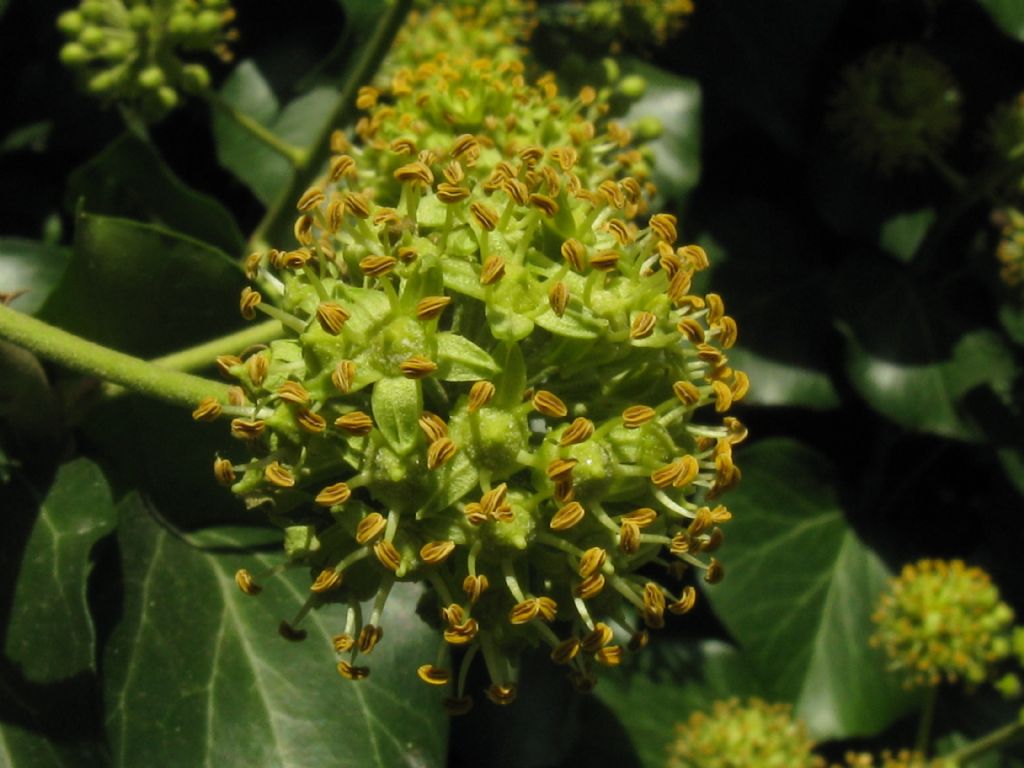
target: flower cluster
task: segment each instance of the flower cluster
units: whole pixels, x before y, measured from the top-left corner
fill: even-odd
[[[236,382],[230,406],[204,401],[193,415],[200,420],[232,415],[231,433],[252,450],[248,461],[217,458],[216,477],[284,528],[289,561],[312,569],[311,591],[296,620],[281,626],[286,637],[301,637],[298,622],[310,609],[337,602],[346,616],[334,641],[341,676],[356,681],[370,672],[362,661],[382,638],[384,605],[396,579],[429,583],[440,636],[437,658],[420,660],[419,678],[432,685],[457,684],[445,707],[454,714],[469,710],[465,669],[481,655],[491,676],[490,700],[503,705],[514,699],[521,650],[542,643],[582,691],[594,686],[596,665],[617,665],[672,614],[687,614],[698,596],[692,583],[669,587],[660,580],[696,571],[712,583],[723,575],[713,556],[731,512],[716,499],[740,479],[731,453],[747,432],[727,411],[748,389],[747,377],[727,364],[738,331],[719,296],[692,292],[693,276],[709,264],[699,245],[679,245],[675,216],[646,213],[645,165],[626,128],[606,119],[607,106],[592,88],[566,98],[549,75],[531,83],[514,48],[501,48],[485,59],[459,44],[424,60],[411,34],[390,57],[388,82],[361,90],[357,144],[336,133],[326,175],[298,199],[294,249],[252,253],[239,307],[246,318],[261,312],[280,320],[289,335],[243,357],[221,356],[219,368]],[[446,10],[434,10],[427,23],[451,28],[460,23]],[[254,575],[241,570],[237,582],[247,594],[260,591]],[[453,676],[446,659],[460,649],[462,671]],[[448,39],[468,41],[468,19]]]
[[[228,28],[235,16],[228,0],[82,0],[78,9],[64,12],[58,19],[58,27],[69,40],[60,51],[61,60],[79,74],[88,91],[108,101],[118,100],[138,110],[144,118],[156,120],[179,104],[180,92],[206,88],[210,74],[202,64],[182,61],[179,53],[211,51],[226,61],[231,57],[227,44],[237,32]]]
[[[1007,208],[997,212],[997,220],[1001,223],[1000,240],[996,250],[996,255],[1000,265],[1000,278],[1008,287],[1017,288],[1024,282],[1024,214],[1014,208]]]
[[[871,643],[883,647],[890,660],[891,668],[902,673],[907,687],[936,685],[945,680],[951,682],[963,679],[973,684],[985,680],[994,664],[1010,654],[1009,630],[1014,613],[1000,598],[998,591],[985,572],[975,567],[968,567],[961,561],[922,560],[915,564],[907,565],[882,596],[873,618],[878,627]]]
[[[793,718],[790,705],[778,703],[770,704],[756,698],[743,702],[735,699],[715,701],[711,713],[696,712],[684,723],[677,726],[674,741],[670,744],[667,766],[671,768],[731,768],[741,766],[757,766],[761,768],[825,768],[824,760],[812,752],[814,746],[803,723]]]
[[[842,84],[832,101],[828,123],[858,160],[887,174],[899,169],[913,169],[940,155],[956,137],[961,121],[961,96],[949,71],[941,62],[919,47],[891,45],[874,50],[862,61],[850,66],[844,71]]]
[[[591,42],[596,41],[615,52],[623,47],[642,50],[655,46],[663,45],[683,28],[688,18],[694,11],[694,3],[690,0],[575,0],[554,12],[557,16],[557,22],[587,36]]]

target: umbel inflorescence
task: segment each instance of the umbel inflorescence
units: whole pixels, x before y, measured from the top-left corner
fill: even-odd
[[[220,369],[238,382],[230,407],[204,401],[195,418],[232,415],[231,433],[250,448],[253,459],[216,459],[216,477],[284,528],[289,560],[312,570],[310,596],[284,634],[299,637],[298,622],[310,609],[338,604],[338,672],[355,681],[370,673],[364,661],[384,634],[383,614],[389,591],[398,579],[428,583],[440,631],[438,655],[418,661],[420,679],[439,686],[458,679],[448,711],[466,712],[465,669],[481,655],[493,682],[487,695],[501,705],[514,699],[521,650],[542,643],[582,690],[593,686],[595,665],[613,665],[648,642],[647,631],[694,607],[695,587],[677,580],[690,570],[713,582],[723,575],[713,555],[731,513],[717,498],[740,479],[731,451],[747,434],[741,423],[725,414],[749,385],[725,358],[738,332],[720,297],[691,292],[691,282],[708,261],[700,246],[679,246],[675,217],[646,212],[646,164],[626,128],[609,120],[602,96],[589,87],[574,97],[562,96],[550,75],[530,82],[515,47],[494,48],[482,59],[473,47],[474,18],[436,10],[413,26],[449,29],[449,50],[426,57],[408,32],[387,63],[388,81],[362,90],[356,144],[336,133],[326,175],[298,199],[294,249],[254,253],[246,265],[252,285],[240,297],[244,317],[262,312],[280,320],[289,335],[245,357],[220,357]],[[243,570],[237,583],[248,594],[259,592],[256,578]],[[453,676],[446,661],[451,649],[461,649],[461,673]]]

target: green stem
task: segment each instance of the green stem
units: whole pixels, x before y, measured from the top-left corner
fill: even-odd
[[[168,370],[149,362],[108,348],[81,338],[0,304],[0,337],[22,346],[43,357],[85,374],[90,374],[121,385],[135,392],[153,397],[174,404],[193,407],[204,397],[214,397],[223,402],[227,401],[227,385],[178,371]]]
[[[269,342],[283,336],[285,331],[278,320],[269,320],[209,341],[150,361],[153,364],[165,369],[188,372],[200,370],[212,366],[218,355],[236,354],[252,346]]]
[[[240,127],[269,148],[283,157],[295,168],[300,167],[306,160],[308,155],[306,151],[283,140],[256,120],[242,112],[226,101],[222,96],[212,89],[206,89],[201,92],[203,96],[211,106],[219,110]]]
[[[917,751],[926,756],[929,752],[931,739],[931,734],[934,721],[938,691],[938,686],[931,686],[927,689],[919,721],[915,746]]]
[[[1015,739],[1024,733],[1024,723],[1017,721],[1008,724],[995,730],[967,745],[949,754],[942,756],[944,761],[948,761],[953,765],[958,766],[965,765],[980,756]]]
[[[292,211],[292,207],[303,190],[308,186],[315,171],[323,164],[329,153],[329,137],[334,128],[349,124],[355,108],[355,98],[359,87],[369,81],[381,63],[411,6],[413,0],[394,0],[380,20],[374,32],[346,77],[330,114],[323,123],[319,133],[295,167],[289,185],[281,190],[250,237],[247,252],[266,250],[269,238],[274,235],[285,219]]]

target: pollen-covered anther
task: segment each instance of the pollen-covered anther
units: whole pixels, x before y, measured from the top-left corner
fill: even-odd
[[[622,523],[629,522],[633,523],[642,529],[651,525],[657,520],[657,513],[654,509],[647,507],[643,507],[634,510],[622,516]]]
[[[560,642],[551,650],[550,655],[551,660],[556,664],[565,665],[571,663],[578,653],[580,649],[580,641],[574,637],[570,637]]]
[[[651,335],[657,324],[657,317],[651,312],[644,311],[636,314],[633,319],[630,330],[630,338],[636,340],[646,338]]]
[[[454,442],[449,437],[442,437],[429,444],[427,451],[427,467],[432,470],[441,466],[447,462],[454,456],[458,449]]]
[[[509,614],[509,620],[511,624],[518,625],[528,623],[538,616],[540,608],[537,598],[528,598],[516,604],[511,610]]]
[[[516,178],[504,178],[501,182],[500,187],[517,205],[526,205],[530,203],[531,197],[529,189],[525,183]]]
[[[727,438],[729,442],[735,445],[743,442],[748,435],[748,429],[739,420],[733,417],[725,417],[722,422],[728,432]]]
[[[593,598],[600,594],[604,588],[605,584],[605,578],[603,574],[599,573],[593,573],[588,577],[579,582],[573,589],[574,594],[584,600]]]
[[[484,203],[477,201],[470,204],[470,212],[473,217],[482,228],[489,232],[494,230],[497,226],[499,221],[499,215],[494,209]]]
[[[733,399],[733,395],[731,390],[728,385],[721,381],[715,381],[711,384],[715,397],[715,411],[719,413],[724,413],[731,407]]]
[[[296,481],[293,472],[275,460],[264,468],[264,478],[273,485],[284,488],[290,488],[294,486]]]
[[[699,471],[699,465],[696,459],[692,456],[687,455],[655,470],[650,476],[653,483],[661,489],[669,486],[680,487],[687,485],[695,479]]]
[[[727,315],[719,319],[713,326],[718,332],[718,341],[723,349],[731,349],[735,344],[738,337],[738,328],[735,319]]]
[[[676,252],[680,257],[684,259],[697,271],[701,271],[709,267],[710,261],[704,249],[698,245],[693,244],[679,248]]]
[[[446,204],[455,204],[466,200],[471,194],[471,190],[462,186],[448,182],[443,182],[438,185],[436,195],[439,201]]]
[[[329,163],[329,181],[336,182],[347,176],[356,176],[358,172],[356,166],[355,160],[350,156],[346,154],[340,154],[332,157]]]
[[[237,478],[230,460],[222,458],[216,458],[214,462],[214,476],[219,484],[227,486],[233,485]]]
[[[496,704],[502,706],[506,706],[510,704],[515,700],[517,693],[517,686],[513,683],[502,685],[494,683],[487,689],[486,694],[491,701]]]
[[[489,582],[486,575],[479,574],[477,575],[467,575],[463,581],[463,589],[469,599],[471,604],[475,604],[483,593],[489,588]]]
[[[554,394],[546,390],[539,390],[532,395],[531,401],[533,408],[542,414],[554,418],[563,418],[568,414],[568,410],[564,402]]]
[[[608,232],[613,235],[620,246],[626,246],[633,242],[633,236],[626,222],[621,219],[615,218],[606,222],[603,228]]]
[[[364,274],[369,277],[379,277],[387,274],[392,271],[398,262],[395,257],[383,255],[371,255],[360,260],[359,264],[360,268]]]
[[[256,583],[252,575],[248,570],[243,568],[236,571],[235,578],[236,586],[245,594],[249,596],[253,596],[257,595],[262,591],[262,587]]]
[[[719,583],[724,577],[724,569],[720,562],[714,558],[712,558],[705,572],[704,577],[705,582],[712,584]]]
[[[237,439],[252,440],[259,438],[263,433],[266,425],[264,421],[259,419],[236,418],[231,421],[231,435]]]
[[[623,656],[623,649],[617,645],[610,645],[598,650],[594,655],[595,661],[604,666],[617,666],[621,663]]]
[[[229,379],[234,377],[232,369],[242,364],[242,359],[234,355],[221,355],[216,357],[215,361],[217,368],[221,375]]]
[[[683,405],[688,407],[698,403],[701,397],[699,389],[691,382],[679,380],[673,384],[673,391],[677,398]]]
[[[615,269],[618,263],[620,257],[618,252],[613,250],[607,250],[595,254],[590,260],[590,264],[593,269],[603,272],[609,272]]]
[[[428,684],[437,686],[446,685],[450,679],[450,674],[449,670],[435,666],[431,664],[423,664],[417,670],[417,674],[422,681]]]
[[[468,409],[470,413],[476,412],[490,402],[496,392],[496,388],[491,382],[484,380],[474,382],[470,389],[468,400]]]
[[[697,596],[697,590],[692,586],[687,586],[683,590],[679,599],[667,605],[668,610],[675,615],[682,615],[692,610],[696,602]]]
[[[454,541],[449,540],[445,541],[436,541],[425,544],[420,550],[420,558],[425,564],[432,565],[436,565],[443,562],[454,552],[456,545]]]
[[[491,255],[486,258],[482,266],[479,281],[481,285],[488,286],[498,282],[505,274],[506,263],[504,257],[497,255]]]
[[[399,363],[399,369],[406,378],[413,379],[421,379],[431,374],[436,371],[438,367],[436,363],[425,357],[418,355],[414,355]]]
[[[279,398],[286,401],[302,406],[307,406],[310,402],[310,394],[301,383],[294,381],[285,381],[280,385],[276,391]]]
[[[594,546],[585,551],[581,557],[578,568],[579,576],[584,579],[596,572],[603,566],[607,558],[607,554],[606,550],[600,547]]]
[[[419,160],[402,166],[395,170],[394,174],[394,178],[401,182],[406,183],[418,184],[426,186],[432,185],[434,181],[434,174],[426,164]]]
[[[253,354],[245,360],[246,371],[252,384],[257,387],[261,387],[269,370],[269,361],[266,355],[260,354]]]
[[[418,420],[418,425],[425,435],[430,443],[448,436],[448,427],[441,417],[431,412],[423,411]]]
[[[608,204],[616,208],[621,209],[625,207],[626,202],[623,191],[619,184],[613,180],[608,179],[600,183],[597,190],[597,194]]]
[[[417,148],[414,140],[408,137],[401,137],[392,141],[389,146],[390,151],[397,155],[416,155]]]
[[[546,473],[548,478],[553,481],[557,481],[570,475],[574,467],[579,463],[577,459],[571,458],[558,458],[550,462],[546,468]]]
[[[663,241],[669,244],[674,244],[677,238],[677,221],[675,216],[671,214],[660,213],[652,216],[649,222],[649,227],[654,234]]]
[[[489,517],[484,511],[482,505],[478,502],[469,502],[463,507],[463,512],[467,520],[471,525],[478,526],[488,521]]]
[[[455,139],[449,150],[450,157],[459,158],[464,155],[476,157],[479,153],[480,148],[476,137],[470,134],[462,134]]]
[[[562,317],[566,311],[570,297],[568,287],[562,281],[556,281],[549,290],[548,297],[549,305],[556,316]]]
[[[383,627],[372,624],[367,624],[361,629],[358,640],[358,649],[364,654],[370,654],[383,637]]]
[[[549,523],[549,527],[553,530],[558,531],[568,530],[576,525],[582,520],[585,515],[585,511],[583,507],[579,502],[573,501],[569,501],[556,512]]]
[[[335,420],[334,426],[350,434],[357,436],[364,436],[369,434],[373,430],[374,426],[372,419],[369,415],[364,412],[358,410],[354,410],[339,417]]]
[[[371,541],[383,532],[387,524],[386,518],[378,512],[371,512],[358,523],[356,531],[356,540],[360,545],[364,545]]]
[[[383,539],[376,542],[373,547],[374,554],[378,561],[387,569],[396,572],[401,562],[401,557],[396,547],[389,541]]]
[[[332,639],[332,645],[337,654],[345,653],[351,650],[355,644],[355,640],[350,634],[337,634]]]
[[[305,191],[300,197],[296,204],[297,210],[301,212],[307,212],[317,207],[324,202],[325,198],[324,192],[319,186],[312,186]]]
[[[599,649],[607,645],[612,641],[614,636],[610,627],[602,622],[598,622],[594,625],[594,629],[582,637],[580,643],[580,648],[584,653],[591,654],[595,653]]]
[[[296,219],[293,229],[293,233],[297,241],[305,246],[312,245],[314,238],[312,231],[314,220],[312,216],[305,214]]]
[[[356,373],[356,366],[354,362],[350,360],[342,360],[337,363],[334,370],[331,374],[331,378],[332,382],[337,389],[343,393],[350,392],[354,382]]]
[[[297,422],[302,429],[310,433],[315,434],[323,433],[326,428],[328,422],[318,413],[307,408],[304,408],[297,412],[295,417]]]
[[[705,331],[702,325],[694,317],[684,317],[677,323],[676,328],[678,332],[693,344],[702,344],[705,340]]]
[[[536,208],[549,218],[554,216],[558,213],[559,207],[555,200],[544,194],[535,193],[530,195],[529,200],[530,205]]]
[[[343,574],[333,568],[329,568],[321,571],[313,582],[310,587],[310,591],[319,594],[325,593],[331,591],[340,587],[343,581]]]
[[[350,313],[339,304],[331,301],[324,301],[319,304],[316,310],[316,317],[319,324],[324,331],[331,335],[338,335],[350,317]]]
[[[360,193],[350,193],[344,199],[344,210],[359,219],[365,219],[369,217],[370,213],[370,202],[364,194]]]
[[[472,618],[469,618],[457,623],[451,623],[448,629],[444,631],[443,635],[446,642],[452,645],[465,645],[473,641],[479,632],[479,626],[476,620]]]
[[[653,408],[643,405],[636,405],[628,407],[624,410],[622,415],[624,426],[628,429],[635,429],[652,420],[657,416],[656,412]]]
[[[559,439],[559,444],[563,447],[580,443],[585,441],[593,435],[595,428],[593,422],[584,417],[577,417],[563,432]]]
[[[715,526],[710,507],[703,506],[698,509],[693,519],[687,527],[687,532],[691,538],[696,538]]]
[[[582,273],[586,266],[586,248],[580,241],[574,238],[571,238],[564,241],[561,247],[560,251],[563,258],[570,266],[574,271]]]
[[[351,496],[351,488],[344,482],[340,482],[325,487],[318,493],[314,500],[315,503],[320,506],[329,507],[345,503]]]
[[[247,285],[241,292],[239,307],[241,314],[244,319],[250,320],[255,317],[255,309],[262,301],[262,295]]]
[[[554,621],[557,615],[557,604],[555,600],[547,596],[541,596],[537,598],[539,615],[542,620],[549,623]]]
[[[625,521],[621,524],[619,538],[619,547],[625,554],[630,555],[634,554],[639,551],[640,545],[640,528],[635,522],[629,521]]]
[[[653,629],[658,629],[664,626],[664,620],[663,616],[666,605],[664,595],[660,587],[656,584],[652,582],[647,582],[644,587],[643,596],[643,618],[646,625]]]
[[[355,666],[344,660],[338,662],[337,669],[340,675],[344,678],[351,681],[357,681],[362,680],[368,677],[370,673],[369,668],[364,666]]]
[[[748,393],[750,385],[748,376],[742,371],[736,370],[733,375],[733,382],[730,388],[732,395],[732,402],[738,402]]]
[[[192,418],[197,421],[214,421],[222,414],[222,407],[216,397],[204,397],[199,402],[197,406],[192,413]]]

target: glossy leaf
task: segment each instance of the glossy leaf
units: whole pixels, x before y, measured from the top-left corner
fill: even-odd
[[[77,218],[73,258],[64,275],[40,314],[44,319],[74,333],[127,352],[151,358],[220,335],[243,323],[237,311],[238,294],[245,280],[238,266],[223,252],[184,235],[156,226],[122,219],[80,213]]]
[[[828,374],[822,371],[796,364],[781,363],[742,347],[737,347],[730,351],[729,359],[732,366],[745,372],[752,382],[750,391],[743,400],[744,405],[777,406],[796,406],[816,410],[830,410],[839,406],[839,396]]]
[[[87,459],[79,459],[61,467],[48,494],[40,507],[37,520],[25,548],[17,581],[5,645],[6,657],[21,667],[22,675],[34,682],[52,682],[95,670],[95,634],[87,603],[87,581],[92,568],[91,552],[98,541],[112,531],[116,524],[116,515],[110,490],[99,468]]]
[[[66,268],[71,256],[71,250],[36,241],[13,238],[0,238],[0,293],[17,294],[10,306],[22,312],[33,314],[41,308]]]
[[[622,72],[642,76],[646,83],[646,91],[640,99],[633,103],[622,120],[628,126],[639,120],[654,118],[661,124],[661,135],[647,144],[653,155],[653,180],[658,188],[662,200],[667,199],[679,203],[696,185],[700,178],[701,120],[702,96],[700,86],[695,80],[679,76],[638,60],[630,60],[624,64]]]
[[[74,210],[80,203],[88,213],[136,219],[163,226],[216,247],[230,254],[240,254],[244,246],[244,239],[231,214],[216,200],[190,188],[165,164],[153,146],[130,133],[125,133],[92,159],[71,174],[65,194],[67,209]]]
[[[819,739],[872,734],[881,730],[906,711],[910,703],[897,678],[886,672],[884,657],[867,643],[873,628],[870,617],[878,595],[891,575],[879,558],[860,541],[845,520],[834,493],[831,467],[817,454],[795,441],[776,439],[760,443],[738,457],[744,473],[742,484],[730,494],[729,505],[736,517],[726,528],[727,543],[721,552],[728,576],[718,585],[705,590],[715,612],[736,639],[772,698],[795,703],[795,713],[806,720],[813,734]]]
[[[927,208],[897,215],[890,218],[882,225],[880,235],[880,245],[882,250],[902,262],[907,263],[911,261],[917,249],[935,220],[936,216],[935,209]]]
[[[1017,0],[977,0],[980,4],[990,15],[998,27],[1008,35],[1024,42],[1024,5]]]
[[[305,147],[317,136],[336,99],[336,92],[329,88],[318,88],[300,96],[282,108],[269,84],[253,61],[244,61],[235,67],[222,88],[221,95],[230,105],[262,124],[279,138],[298,147]],[[213,116],[213,128],[218,157],[222,165],[243,181],[264,204],[269,204],[279,190],[288,184],[292,171],[289,162],[222,113],[215,110]]]
[[[246,597],[235,587],[234,572],[244,566],[257,573],[283,560],[278,551],[258,553],[245,548],[267,540],[265,530],[227,529],[204,532],[200,540],[206,549],[191,546],[156,524],[137,495],[121,503],[120,541],[125,588],[123,620],[112,635],[104,660],[108,680],[105,691],[108,731],[115,765],[269,765],[299,768],[312,765],[439,766],[444,762],[447,719],[440,705],[441,692],[420,683],[414,669],[436,653],[436,636],[414,613],[419,591],[414,586],[396,585],[384,614],[385,637],[368,661],[373,669],[370,679],[354,684],[337,676],[331,638],[344,627],[344,610],[329,606],[312,612],[303,624],[309,635],[302,643],[287,642],[275,630],[281,618],[291,618],[309,594],[307,575],[293,572],[267,581],[259,597]]]

